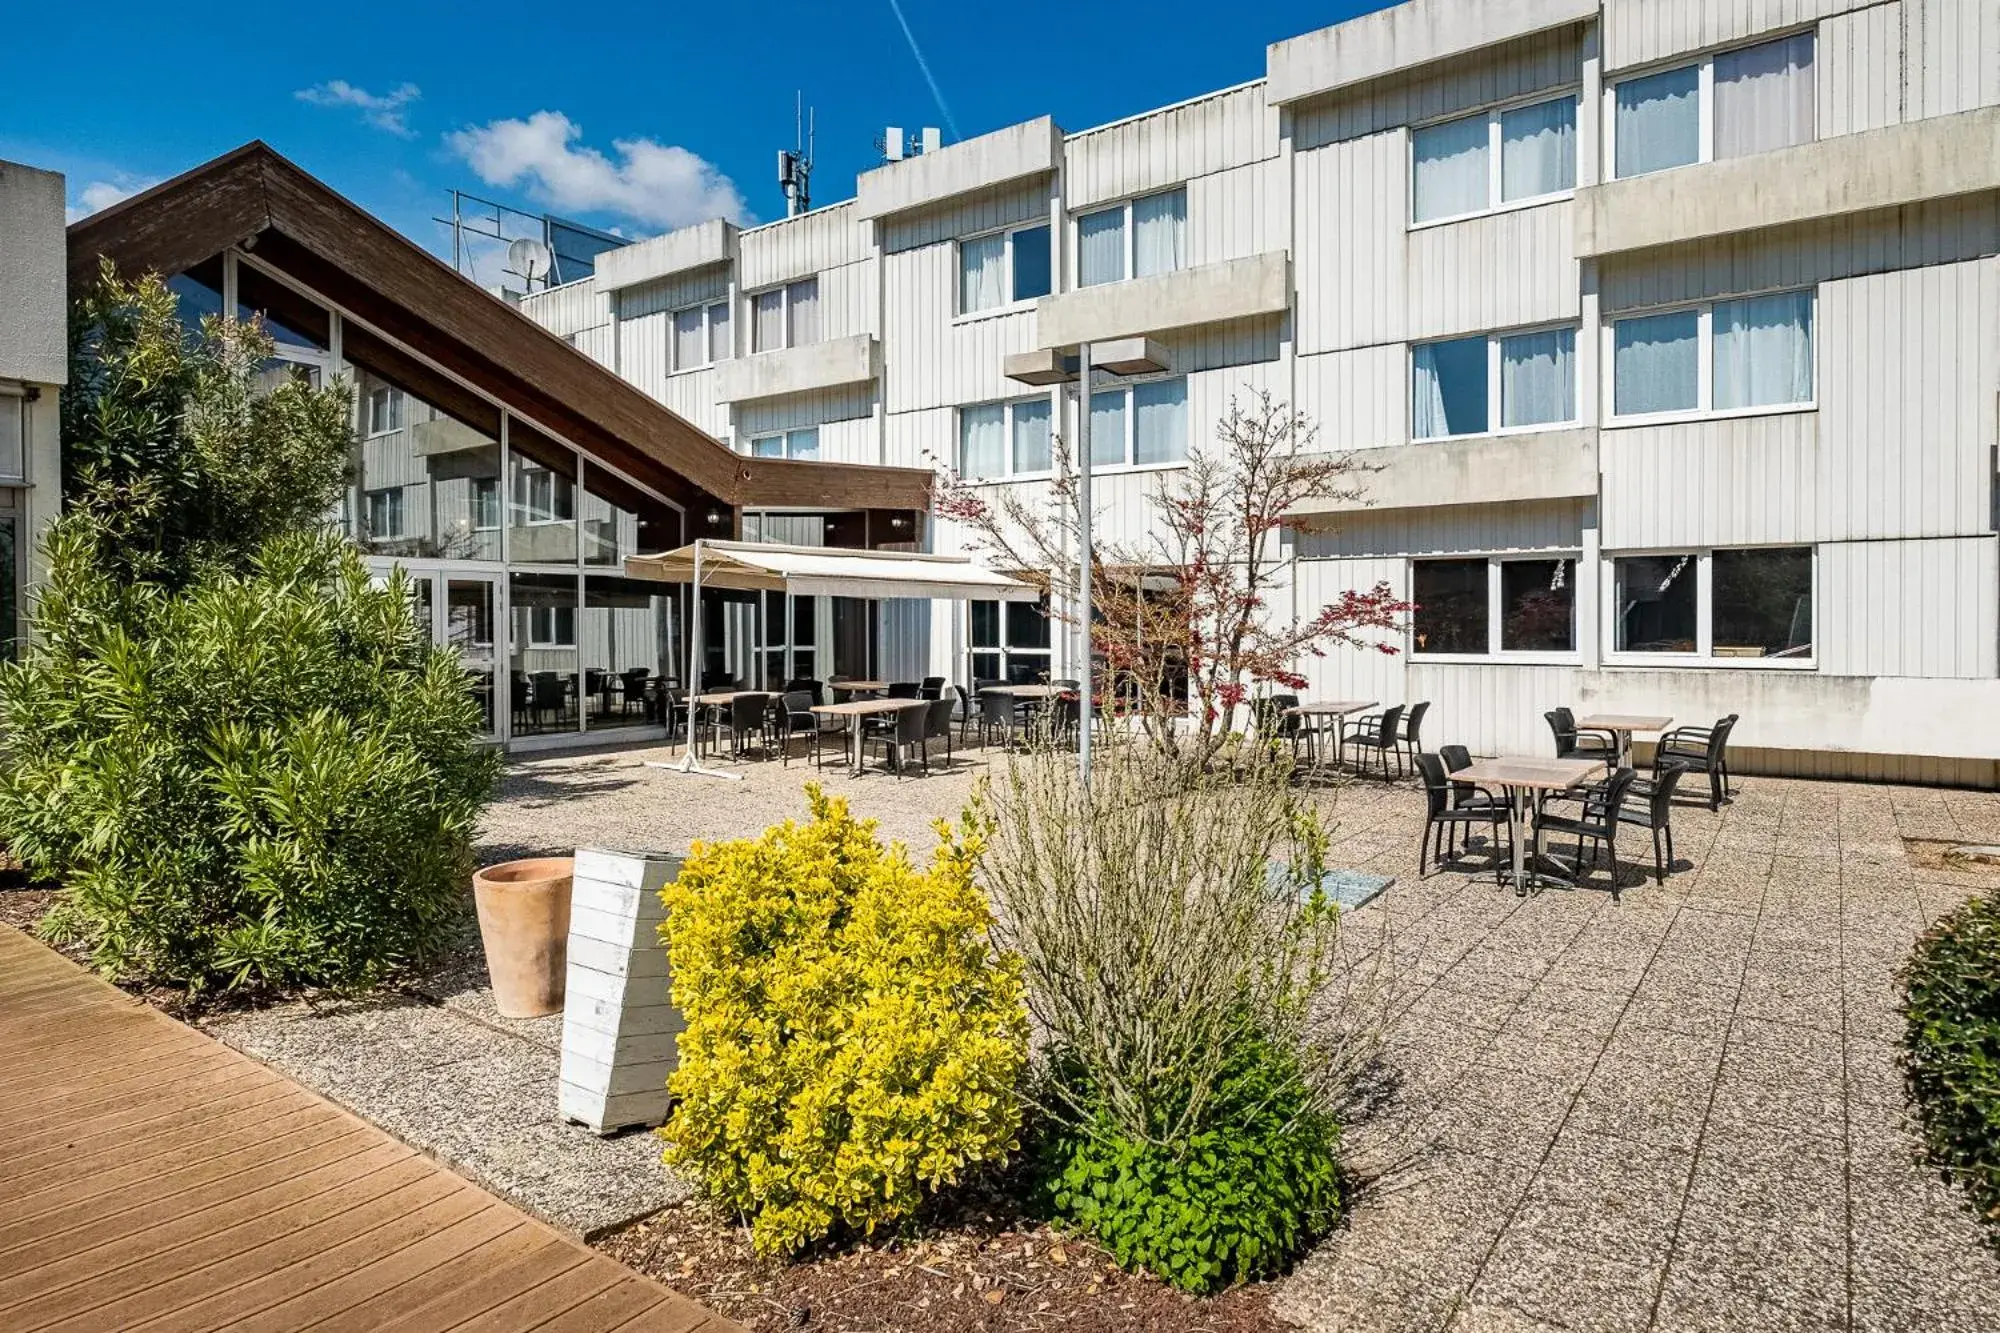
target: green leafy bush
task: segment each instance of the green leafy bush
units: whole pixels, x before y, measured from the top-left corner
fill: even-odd
[[[1294,1058],[1261,1042],[1247,1042],[1221,1077],[1206,1127],[1169,1146],[1128,1134],[1106,1113],[1086,1127],[1059,1127],[1037,1150],[1054,1211],[1104,1243],[1121,1265],[1146,1268],[1183,1290],[1200,1291],[1276,1274],[1339,1216],[1340,1196],[1337,1165],[1338,1125],[1307,1093]]]
[[[1908,1086],[1917,1107],[1930,1160],[1965,1191],[1996,1245],[2000,1245],[2000,895],[1971,899],[1941,920],[1919,943],[1904,972],[1906,1022],[1904,1064]]]
[[[842,1226],[868,1233],[913,1211],[928,1190],[953,1181],[970,1165],[1003,1160],[1017,1145],[1020,1110],[1016,1087],[1027,1057],[1018,961],[995,956],[988,943],[989,910],[971,878],[978,838],[939,826],[944,841],[927,870],[914,867],[900,845],[884,849],[875,828],[809,785],[810,823],[787,821],[755,839],[697,846],[664,897],[673,1000],[687,1019],[670,1088],[678,1100],[664,1130],[667,1162],[694,1172],[710,1195],[750,1220],[754,1243],[766,1253],[792,1253]]]
[[[1326,831],[1281,757],[1255,744],[1223,752],[1221,764],[1129,740],[1100,747],[1089,787],[1076,780],[1074,760],[1060,754],[1021,754],[976,802],[975,816],[987,837],[980,868],[997,906],[996,942],[1023,957],[1029,1009],[1047,1039],[1028,1089],[1042,1113],[1039,1156],[1054,1217],[1100,1240],[1120,1259],[1195,1291],[1278,1271],[1338,1217],[1338,1129],[1348,1093],[1380,1044],[1377,998],[1368,969],[1342,965],[1338,912],[1318,889]]]
[[[363,985],[438,945],[461,906],[471,866],[469,841],[497,773],[497,756],[476,744],[482,717],[455,659],[416,628],[404,579],[375,583],[352,548],[329,536],[301,533],[271,539],[243,573],[207,564],[185,588],[122,582],[110,571],[111,528],[87,505],[64,515],[47,540],[51,574],[34,611],[35,642],[22,663],[0,666],[0,727],[7,759],[0,771],[0,835],[23,864],[64,884],[43,931],[55,938],[87,941],[99,967],[201,990],[218,986]]]

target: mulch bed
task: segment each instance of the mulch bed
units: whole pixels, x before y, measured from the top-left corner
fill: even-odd
[[[596,1248],[754,1330],[805,1330],[811,1333],[935,1333],[941,1329],[1001,1333],[1072,1329],[1108,1333],[1287,1333],[1295,1327],[1272,1313],[1265,1285],[1236,1288],[1206,1299],[1185,1295],[1156,1280],[1120,1270],[1102,1250],[1001,1211],[980,1213],[976,1204],[958,1207],[956,1216],[924,1220],[904,1235],[825,1248],[789,1263],[756,1257],[747,1229],[697,1203],[671,1209],[592,1242]]]

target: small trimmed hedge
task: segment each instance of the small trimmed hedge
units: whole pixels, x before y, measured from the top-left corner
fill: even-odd
[[[1904,972],[1906,1026],[1904,1064],[1908,1086],[1917,1106],[1929,1158],[1947,1178],[1964,1189],[1996,1247],[2000,1247],[2000,895],[1971,899],[1941,920],[1918,944]]]

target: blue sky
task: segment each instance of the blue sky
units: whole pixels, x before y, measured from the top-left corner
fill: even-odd
[[[856,173],[877,163],[875,141],[885,125],[942,125],[948,142],[1046,113],[1075,130],[1261,75],[1266,44],[1379,6],[1380,0],[1216,4],[1211,0],[1156,0],[1138,7],[1026,0],[1003,6],[898,0],[950,116],[940,108],[890,0],[813,3],[518,5],[505,0],[447,6],[351,0],[327,10],[104,1],[25,6],[8,20],[11,50],[61,53],[62,59],[14,61],[0,87],[0,156],[65,172],[73,210],[93,207],[258,137],[432,249],[449,249],[444,230],[432,223],[452,185],[641,236],[722,212],[750,222],[782,213],[773,158],[792,141],[794,89],[817,109],[816,202],[849,198]],[[595,38],[614,23],[627,29],[611,42]]]

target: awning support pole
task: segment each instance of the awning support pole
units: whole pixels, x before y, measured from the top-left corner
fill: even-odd
[[[743,775],[702,766],[698,761],[695,745],[697,697],[702,691],[699,680],[702,623],[700,589],[703,539],[697,538],[694,544],[693,575],[691,584],[686,695],[687,731],[683,758],[676,762],[647,761],[645,765],[684,775],[711,777],[741,782]],[[671,726],[671,704],[669,700],[667,716]]]

